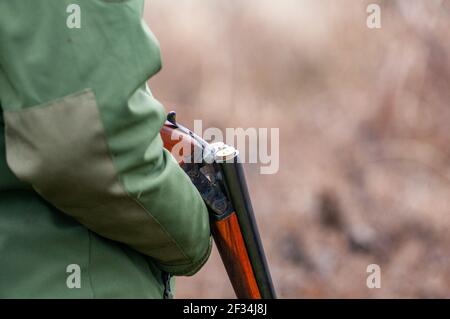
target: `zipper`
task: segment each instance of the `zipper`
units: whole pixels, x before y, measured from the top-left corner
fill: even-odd
[[[166,272],[162,272],[162,276],[164,287],[163,299],[173,299],[173,294],[171,290],[171,286],[170,283],[172,276],[171,274]]]

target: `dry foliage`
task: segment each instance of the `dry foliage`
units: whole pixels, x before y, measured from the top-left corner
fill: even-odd
[[[300,0],[152,0],[146,2],[146,19],[162,46],[164,70],[150,82],[153,92],[169,109],[177,109],[180,121],[191,127],[194,119],[202,119],[205,126],[224,127],[280,127],[280,172],[270,176],[259,175],[257,165],[246,166],[248,180],[274,280],[280,297],[290,298],[341,297],[450,297],[450,28],[450,0],[379,0],[382,10],[382,29],[372,31],[366,27],[368,1]],[[216,252],[198,276],[178,279],[178,298],[215,298],[234,297]],[[370,290],[366,285],[366,266],[372,263],[380,264],[382,272],[382,288]]]

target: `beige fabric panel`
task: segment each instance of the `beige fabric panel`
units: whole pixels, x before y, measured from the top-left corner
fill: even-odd
[[[170,255],[171,261],[187,259],[185,255],[174,240],[150,213],[143,206],[127,193],[117,175],[113,160],[108,147],[104,130],[93,90],[88,89],[49,103],[15,112],[4,112],[7,156],[8,165],[21,180],[31,184],[38,193],[63,212],[72,216],[90,229],[108,238],[125,243],[147,255],[163,261]],[[179,252],[174,257],[174,250]]]

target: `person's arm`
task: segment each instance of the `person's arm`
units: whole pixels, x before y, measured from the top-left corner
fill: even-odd
[[[195,273],[204,263],[210,254],[211,244],[207,210],[198,192],[170,154],[164,150],[159,132],[165,120],[165,111],[146,87],[145,81],[160,69],[159,48],[151,33],[141,21],[142,1],[132,0],[116,3],[105,1],[80,0],[81,14],[81,29],[66,27],[66,6],[59,0],[44,1],[24,0],[19,1],[0,1],[0,37],[2,44],[0,51],[1,83],[0,95],[4,109],[7,161],[15,175],[32,186],[45,199],[63,212],[75,218],[89,229],[107,238],[124,243],[153,259],[162,270],[177,275],[189,275]],[[20,19],[15,18],[15,12],[21,12]]]

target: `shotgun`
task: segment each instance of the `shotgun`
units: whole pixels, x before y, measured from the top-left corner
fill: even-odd
[[[197,188],[208,208],[212,235],[237,298],[242,299],[275,299],[276,295],[257,226],[247,187],[243,168],[239,158],[239,152],[232,147],[221,143],[208,143],[185,127],[177,123],[175,112],[170,112],[167,117],[167,121],[161,130],[161,135],[165,148],[171,152]]]

